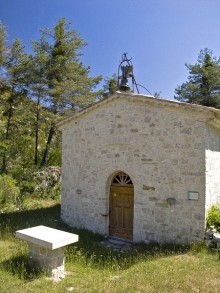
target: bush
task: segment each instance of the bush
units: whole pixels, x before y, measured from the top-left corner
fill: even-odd
[[[213,226],[219,230],[220,230],[220,208],[216,205],[214,205],[209,209],[207,217],[207,222],[208,226]]]
[[[0,211],[4,211],[16,209],[15,208],[20,205],[20,189],[16,186],[16,182],[11,176],[7,175],[3,174],[5,175],[0,175]]]
[[[34,177],[34,173],[38,171],[39,170],[37,166],[33,166],[33,167],[20,170],[19,176],[15,171],[12,175],[12,177],[16,179],[17,183],[17,185],[19,188],[23,198],[31,195],[34,191],[36,184]],[[19,171],[18,169],[17,171]]]
[[[34,197],[40,199],[58,199],[60,198],[61,190],[61,168],[56,166],[50,166],[43,170],[34,173],[34,179],[36,184],[34,190]]]
[[[41,200],[42,199],[59,199],[61,192],[61,167],[51,166],[44,169],[40,169],[36,166],[33,167],[28,169],[23,172],[18,181],[18,185],[20,189],[22,196],[22,201],[29,198],[33,199],[33,198]]]

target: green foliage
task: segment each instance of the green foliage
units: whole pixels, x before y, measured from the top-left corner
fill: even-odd
[[[42,199],[49,200],[60,199],[61,191],[61,176],[60,178],[61,171],[60,167],[57,167],[51,166],[43,170],[34,172],[34,168],[32,171],[33,172],[29,174],[29,181],[33,183],[34,188],[32,192],[32,197],[36,199]],[[25,182],[27,181],[26,179]]]
[[[220,232],[220,210],[219,206],[213,205],[209,210],[208,212],[207,219],[206,218],[208,226],[213,226],[219,230]]]
[[[161,91],[159,92],[155,91],[157,92],[154,92],[153,96],[157,98],[161,98],[160,94],[161,96]]]
[[[0,67],[4,61],[4,56],[6,50],[7,52],[6,43],[7,31],[5,25],[4,27],[1,21],[0,22]],[[1,82],[1,78],[0,80]]]
[[[40,167],[61,166],[61,136],[56,127],[57,122],[91,104],[102,95],[103,91],[94,91],[101,80],[102,76],[90,77],[90,67],[83,64],[79,59],[82,54],[80,50],[87,46],[76,30],[71,30],[70,25],[65,18],[60,18],[53,29],[41,29],[42,37],[37,41],[32,41],[33,54],[29,55],[25,52],[25,48],[17,38],[6,48],[6,29],[0,22],[0,151],[0,164],[1,168],[0,195],[1,210],[9,210],[13,211],[18,203],[21,205],[26,202],[28,197],[47,200],[60,199],[61,188],[60,183],[60,175],[56,177],[53,171],[42,170],[44,177],[39,179],[36,174]]]
[[[61,166],[61,136],[56,127],[57,122],[93,103],[102,96],[103,90],[95,91],[96,87],[102,79],[102,76],[90,77],[90,67],[83,64],[79,59],[82,54],[80,51],[87,45],[76,30],[70,29],[70,25],[65,18],[60,18],[53,29],[41,29],[42,37],[37,41],[31,41],[32,45],[33,53],[29,55],[25,52],[25,47],[21,45],[21,40],[16,39],[6,47],[6,28],[0,23],[0,143],[0,174],[9,174],[16,179],[21,190],[26,194],[34,188],[34,181],[27,179],[27,174],[32,172],[33,166],[38,168],[52,165]]]
[[[52,182],[51,186],[40,186],[37,188],[35,188],[33,195],[34,198],[40,200],[44,199],[45,200],[59,200],[61,195],[61,185],[59,184],[55,184],[58,182]],[[53,180],[52,177],[51,179]]]
[[[90,67],[84,66],[82,62],[80,62],[79,57],[83,54],[78,51],[82,49],[87,45],[76,30],[71,30],[70,25],[65,18],[60,18],[53,29],[42,29],[42,38],[37,42],[32,42],[36,56],[39,57],[36,64],[40,69],[44,63],[44,70],[40,71],[39,78],[44,76],[47,86],[47,100],[48,106],[55,115],[60,114],[66,114],[69,110],[71,114],[75,111],[80,109],[94,102],[95,98],[100,95],[103,91],[94,92],[95,87],[98,85],[102,78],[101,76],[95,77],[89,77]]]
[[[54,114],[53,118],[49,120],[50,126],[44,153],[40,164],[40,168],[46,166],[49,153],[51,149],[51,143],[57,132],[55,124],[60,119],[60,115],[64,116],[71,115],[77,111],[93,103],[103,92],[102,90],[96,92],[94,90],[103,77],[99,76],[94,78],[89,76],[90,68],[83,65],[79,58],[82,54],[79,50],[83,49],[86,44],[76,30],[70,30],[70,23],[67,22],[65,18],[60,18],[53,29],[41,29],[42,35],[41,39],[37,42],[32,41],[33,48],[36,56],[32,58],[32,72],[36,75],[37,79],[32,79],[33,88],[32,86],[32,96],[35,95],[39,104],[41,98],[46,98],[47,108]],[[37,121],[41,120],[39,119],[39,110],[37,116]]]
[[[16,182],[11,176],[3,174],[4,175],[0,175],[0,211],[5,211],[13,209],[20,205],[20,191],[18,187],[16,186]]]
[[[31,198],[38,199],[53,200],[55,199],[60,200],[61,192],[61,180],[60,175],[61,171],[60,167],[57,167],[51,166],[49,167],[39,171],[39,169],[35,167],[31,169],[27,169],[27,170],[24,174],[23,172],[23,177],[21,181],[20,179],[19,185],[21,192],[23,196],[28,197],[31,195]]]
[[[212,51],[205,49],[201,50],[198,58],[198,61],[195,65],[185,64],[190,74],[188,78],[188,81],[179,86],[175,89],[175,94],[174,98],[180,101],[185,102],[197,104],[210,107],[220,108],[220,59],[217,60],[215,57],[212,57]]]
[[[1,82],[0,93],[1,95],[0,106],[2,110],[2,119],[5,123],[5,129],[1,133],[1,138],[4,142],[6,147],[3,152],[1,157],[2,161],[2,172],[9,172],[8,168],[10,163],[9,160],[16,155],[16,148],[20,144],[16,141],[17,137],[20,141],[21,139],[18,134],[19,124],[25,123],[22,118],[24,117],[23,113],[27,100],[25,100],[26,94],[26,89],[24,86],[24,76],[26,71],[26,67],[27,55],[24,51],[24,46],[21,45],[21,41],[19,39],[15,39],[9,51],[4,56],[1,73],[2,78]],[[20,118],[19,114],[19,110],[22,114]],[[27,109],[25,112],[27,113]],[[19,118],[19,120],[15,117]]]
[[[57,147],[56,149],[55,147],[51,149],[50,154],[50,155],[47,162],[47,166],[59,166],[61,167],[62,158],[62,154],[61,147]]]
[[[118,89],[118,79],[116,74],[114,73],[111,78],[105,78],[104,83],[105,81],[103,88],[104,86],[104,96],[109,96],[115,93]]]

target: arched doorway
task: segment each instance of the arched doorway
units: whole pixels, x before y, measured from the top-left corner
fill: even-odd
[[[113,178],[111,182],[110,188],[109,221],[109,237],[116,237],[133,241],[133,224],[134,202],[134,190],[132,181],[126,173],[122,172],[118,172]]]

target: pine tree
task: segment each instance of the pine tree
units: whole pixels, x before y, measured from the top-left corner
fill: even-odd
[[[22,102],[27,92],[24,86],[24,78],[26,70],[27,60],[27,54],[24,53],[24,48],[21,44],[21,42],[19,39],[15,39],[11,47],[6,54],[3,59],[2,66],[1,84],[0,88],[1,100],[1,107],[3,110],[3,115],[5,122],[4,140],[5,142],[5,150],[2,154],[2,172],[7,172],[7,160],[11,155],[10,149],[12,149],[13,145],[10,140],[11,136],[11,133],[16,132],[18,127],[17,123],[13,119],[15,112]]]
[[[188,81],[179,86],[175,89],[175,94],[174,98],[180,101],[185,102],[197,104],[210,107],[220,108],[220,59],[217,60],[215,57],[212,57],[212,51],[205,49],[206,50],[201,50],[198,59],[198,63],[191,65],[187,63],[185,64],[190,74],[188,78]]]
[[[46,165],[47,160],[50,147],[53,137],[56,133],[56,122],[60,119],[60,115],[63,116],[69,115],[93,103],[103,92],[102,90],[95,92],[94,89],[98,85],[102,78],[101,75],[95,78],[89,77],[90,67],[85,67],[82,62],[80,62],[79,58],[82,54],[77,51],[83,48],[86,44],[79,35],[76,30],[69,30],[70,23],[67,23],[65,18],[60,18],[53,30],[47,29],[41,30],[42,34],[42,38],[46,43],[45,50],[47,57],[45,72],[48,85],[47,106],[55,116],[51,121],[46,147],[40,166],[42,167]],[[40,51],[42,46],[41,42],[33,42],[33,44],[37,49],[36,53]],[[49,41],[51,37],[53,40],[53,45]]]
[[[43,119],[46,120],[46,117],[45,119],[41,117],[42,113],[41,109],[43,104],[44,106],[47,102],[48,90],[48,82],[46,73],[48,61],[48,56],[47,52],[49,48],[48,43],[43,36],[38,42],[32,42],[34,55],[30,55],[28,61],[28,69],[26,73],[26,84],[28,88],[29,92],[29,96],[35,103],[35,119],[34,123],[35,133],[34,161],[34,164],[37,165],[38,163],[39,141],[39,137],[40,125]]]
[[[5,50],[6,52],[7,50],[6,45],[6,41],[7,31],[5,26],[3,26],[3,25],[0,20],[0,67],[3,63]]]

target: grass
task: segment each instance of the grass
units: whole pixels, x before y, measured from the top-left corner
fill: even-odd
[[[32,293],[45,292],[49,293],[76,292],[103,292],[120,293],[124,292],[128,293],[149,292],[153,293],[164,292],[173,292],[177,293],[198,292],[209,293],[220,292],[220,266],[218,253],[209,251],[203,244],[198,245],[194,244],[189,247],[183,247],[172,245],[164,245],[154,244],[148,245],[142,244],[134,245],[125,253],[110,250],[101,245],[102,236],[90,232],[86,230],[79,230],[71,228],[59,221],[60,213],[60,204],[53,205],[44,201],[43,207],[39,202],[36,209],[29,205],[28,210],[0,214],[0,293],[12,292],[15,293]],[[15,238],[15,231],[29,227],[37,226],[42,225],[74,233],[79,234],[79,242],[66,247],[65,252],[66,259],[65,264],[68,275],[59,283],[48,280],[42,272],[36,271],[28,265],[27,258],[28,250],[27,243],[19,239]]]

